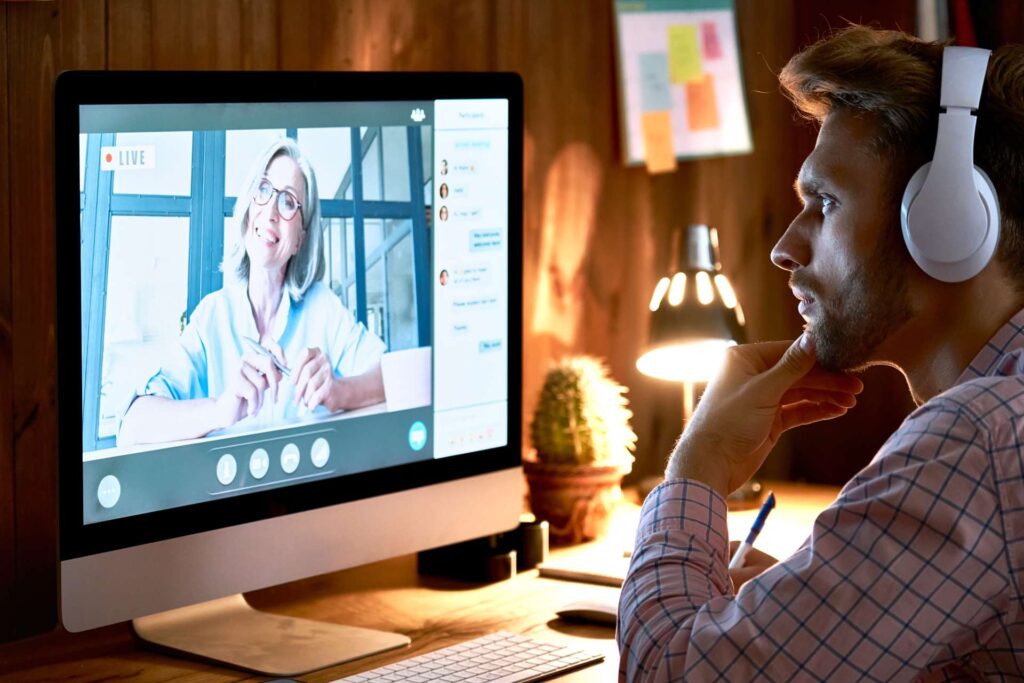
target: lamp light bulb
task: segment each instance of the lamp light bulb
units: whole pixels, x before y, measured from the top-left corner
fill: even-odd
[[[677,306],[683,301],[685,293],[686,277],[685,273],[679,272],[674,275],[672,279],[668,297],[669,304],[673,306]]]
[[[698,271],[695,276],[697,297],[699,302],[703,305],[708,305],[713,301],[714,295],[711,280],[707,272],[703,271]]]
[[[652,312],[657,311],[669,287],[670,281],[668,277],[662,277],[658,282],[655,288],[654,292],[650,301],[649,308]]]
[[[721,273],[714,275],[714,281],[723,302],[727,308],[732,309],[736,308],[737,304],[737,299],[734,291],[726,276]]]

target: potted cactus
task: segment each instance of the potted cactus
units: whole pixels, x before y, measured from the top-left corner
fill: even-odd
[[[531,508],[536,516],[549,522],[552,542],[568,544],[596,538],[606,533],[611,509],[621,495],[621,478],[631,470],[636,437],[629,424],[632,415],[625,397],[626,388],[611,379],[603,362],[591,356],[575,356],[564,359],[551,368],[546,376],[530,427],[530,434],[534,452],[524,459]]]

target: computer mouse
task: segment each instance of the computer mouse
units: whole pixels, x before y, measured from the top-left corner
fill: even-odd
[[[595,599],[577,601],[567,604],[555,611],[559,617],[568,621],[591,623],[616,626],[618,605],[617,601],[610,601]]]

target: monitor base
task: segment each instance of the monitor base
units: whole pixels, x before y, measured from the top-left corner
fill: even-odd
[[[409,645],[411,640],[405,635],[278,615],[257,610],[249,605],[240,593],[224,598],[135,619],[132,623],[136,633],[143,640],[160,648],[219,662],[256,673],[277,676],[294,676]]]

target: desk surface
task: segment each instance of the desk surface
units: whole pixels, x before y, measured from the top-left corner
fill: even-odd
[[[618,588],[541,578],[534,569],[510,580],[484,586],[417,575],[415,556],[407,556],[251,593],[246,596],[255,607],[280,614],[404,633],[412,639],[412,647],[303,675],[299,679],[313,683],[324,682],[500,630],[519,632],[543,640],[602,652],[606,658],[603,663],[558,679],[575,683],[616,680],[618,659],[613,627],[571,623],[558,619],[553,611],[561,605],[581,599],[615,599]],[[0,679],[24,681],[49,681],[58,680],[95,681],[112,679],[206,681],[267,680],[237,670],[151,651],[138,646],[127,623],[78,634],[61,631],[0,646]],[[761,536],[767,552],[797,546],[809,530],[815,514],[831,502],[837,491],[831,488],[772,483],[780,504]],[[622,548],[620,541],[635,523],[637,507],[625,505],[617,518],[609,548]],[[729,525],[750,528],[745,513],[738,513]],[[778,535],[769,533],[773,522],[783,522],[775,525]]]

